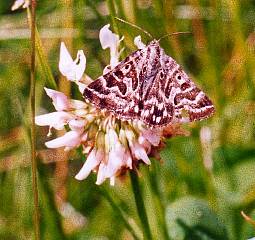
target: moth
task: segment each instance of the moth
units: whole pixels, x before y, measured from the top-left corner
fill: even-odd
[[[98,108],[104,110],[111,112],[118,118],[122,120],[140,120],[145,124],[152,128],[165,126],[169,124],[176,123],[190,122],[207,118],[213,114],[215,110],[211,100],[199,89],[175,60],[166,54],[159,44],[159,40],[153,40],[147,46],[132,53],[122,61],[113,69],[104,75],[101,76],[86,87],[83,94],[85,98]]]

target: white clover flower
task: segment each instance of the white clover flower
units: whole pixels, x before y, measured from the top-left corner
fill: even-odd
[[[36,124],[42,126],[49,126],[58,130],[63,129],[66,124],[70,130],[62,136],[45,143],[48,148],[52,148],[65,147],[66,151],[81,146],[83,149],[83,153],[87,155],[87,159],[79,172],[75,177],[78,180],[82,180],[88,177],[91,172],[97,172],[97,177],[96,184],[101,185],[106,179],[110,179],[110,185],[114,185],[115,178],[126,171],[132,169],[136,169],[138,164],[143,163],[149,165],[150,161],[149,156],[154,156],[159,159],[158,149],[162,148],[162,142],[165,136],[171,137],[172,135],[183,134],[183,132],[177,128],[155,129],[151,129],[146,126],[140,121],[122,121],[116,118],[112,113],[98,109],[88,103],[81,101],[68,99],[63,93],[53,90],[45,88],[46,93],[52,100],[56,112],[46,114],[36,117]],[[86,64],[86,58],[82,50],[77,53],[77,58],[74,62],[64,44],[65,43],[61,43],[59,68],[61,73],[69,80],[74,81],[79,87],[82,94],[86,85],[80,81],[85,70]],[[110,70],[118,64],[121,50],[119,52],[120,37],[109,30],[109,23],[100,30],[99,38],[103,49],[110,48]],[[139,36],[134,40],[138,48],[142,48],[145,46],[142,42]]]
[[[86,67],[86,58],[84,54],[83,50],[79,50],[77,54],[77,56],[75,60],[73,60],[64,43],[62,42],[61,43],[60,52],[59,69],[60,71],[68,80],[73,81],[79,81],[82,77]]]
[[[25,8],[27,8],[29,5],[29,0],[16,0],[13,5],[12,4],[11,10],[14,11],[20,8],[20,7]]]

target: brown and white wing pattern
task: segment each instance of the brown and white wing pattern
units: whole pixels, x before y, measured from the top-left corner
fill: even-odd
[[[97,107],[101,109],[105,109],[115,114],[118,118],[123,119],[128,119],[139,118],[139,111],[138,107],[139,101],[139,88],[141,84],[139,77],[139,74],[142,68],[143,62],[145,55],[145,51],[140,49],[130,55],[124,60],[118,64],[115,68],[99,78],[87,86],[84,91],[84,97]]]
[[[172,103],[174,110],[173,122],[188,122],[205,119],[209,117],[213,114],[215,110],[211,100],[206,96],[204,92],[200,90],[182,69],[171,57],[167,56],[165,64],[167,79],[165,83],[165,102]]]
[[[214,107],[210,99],[206,96],[204,92],[200,90],[175,61],[175,60],[165,54],[163,49],[159,45],[158,41],[154,40],[146,48],[138,50],[130,55],[112,70],[106,74],[100,77],[85,88],[84,93],[84,97],[97,107],[101,109],[105,109],[111,112],[121,119],[138,119],[151,127],[161,127],[171,123],[182,122],[187,122],[204,119],[212,115],[214,111]]]
[[[165,54],[163,49],[159,47],[158,42],[154,41],[148,47],[154,48],[156,53],[154,57],[151,58],[147,66],[151,66],[150,68],[155,70],[150,74],[145,74],[141,80],[142,84],[141,93],[141,100],[143,108],[141,112],[141,120],[151,126],[163,126],[171,123],[182,122],[189,122],[197,120],[201,120],[210,117],[214,111],[214,107],[211,101],[192,81],[177,63],[175,60]]]

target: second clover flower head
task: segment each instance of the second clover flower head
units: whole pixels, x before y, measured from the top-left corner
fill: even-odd
[[[97,172],[97,177],[96,184],[102,184],[106,179],[110,179],[110,183],[114,184],[115,178],[129,169],[136,169],[139,163],[150,164],[149,156],[153,154],[158,157],[157,151],[162,147],[162,142],[166,133],[168,136],[182,134],[182,131],[174,131],[170,129],[151,129],[146,126],[140,121],[122,121],[116,118],[113,114],[103,110],[98,109],[89,103],[82,101],[69,99],[62,93],[51,89],[45,88],[47,95],[51,98],[56,111],[54,112],[42,115],[36,117],[36,124],[42,126],[49,126],[50,130],[53,128],[60,130],[66,126],[70,129],[62,136],[45,143],[48,148],[54,148],[65,147],[65,150],[73,149],[81,146],[87,158],[82,168],[76,176],[76,179],[81,180],[85,179],[91,172]],[[64,43],[61,42],[59,67],[60,71],[68,80],[73,81],[77,84],[82,94],[85,85],[82,80],[86,65],[86,58],[82,50],[78,51],[76,60],[73,60]],[[119,50],[121,38],[109,30],[109,23],[100,30],[99,38],[103,49],[109,48],[111,57],[110,62],[110,69],[114,68],[118,64],[121,50]],[[141,42],[141,38],[137,37],[134,41],[138,48],[143,48],[145,45]]]

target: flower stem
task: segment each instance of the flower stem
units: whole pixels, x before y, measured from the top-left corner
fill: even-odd
[[[57,89],[57,85],[54,78],[46,57],[41,40],[40,35],[36,26],[36,24],[34,28],[35,34],[35,46],[38,60],[41,67],[44,75],[45,75],[46,83],[48,87],[53,89]],[[31,14],[32,14],[29,8],[27,8],[27,13],[28,21],[30,29],[32,29],[32,18]]]
[[[144,239],[151,240],[152,240],[152,236],[151,233],[147,216],[145,208],[141,190],[138,179],[138,177],[135,171],[130,171],[131,184],[132,186],[133,192],[135,199],[137,210],[141,223],[142,228],[144,237]]]
[[[98,189],[103,196],[109,203],[113,209],[114,211],[118,216],[123,223],[126,228],[131,234],[135,240],[139,240],[139,238],[135,232],[135,230],[133,228],[129,223],[125,216],[124,216],[122,211],[119,207],[114,201],[111,197],[109,193],[103,188]]]
[[[168,234],[165,219],[165,208],[163,199],[162,194],[160,191],[158,180],[159,179],[157,165],[156,160],[152,161],[152,171],[149,171],[149,169],[147,169],[147,172],[149,180],[151,190],[152,194],[152,199],[156,208],[158,213],[157,216],[158,227],[161,228],[162,237],[167,240],[170,240],[170,238]]]
[[[34,208],[34,223],[35,239],[38,240],[40,239],[39,218],[39,199],[38,195],[37,174],[37,168],[35,142],[35,88],[35,30],[36,12],[35,14],[36,6],[36,0],[31,0],[31,71],[30,80],[31,78],[30,86],[30,90],[31,112],[31,153],[32,175],[32,188],[33,192]]]
[[[114,17],[116,17],[116,9],[114,3],[114,1],[112,0],[107,0],[107,3],[110,14],[111,22],[115,33],[119,35],[118,25],[117,27],[117,25]]]

